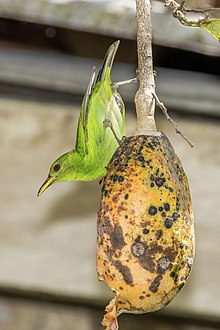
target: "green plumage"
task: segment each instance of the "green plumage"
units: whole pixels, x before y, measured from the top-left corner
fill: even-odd
[[[83,181],[92,180],[104,176],[106,172],[106,167],[118,145],[116,137],[120,140],[125,134],[125,110],[123,102],[116,89],[112,86],[111,77],[111,71],[114,58],[120,41],[115,41],[109,48],[105,56],[102,67],[95,81],[95,71],[94,69],[85,95],[83,100],[78,123],[77,134],[75,149],[59,157],[52,165],[47,179],[41,187],[38,193],[39,196],[44,190],[54,182],[69,181]],[[111,124],[112,129],[106,125],[106,122]]]

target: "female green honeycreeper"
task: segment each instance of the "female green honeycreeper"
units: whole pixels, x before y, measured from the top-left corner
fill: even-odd
[[[50,168],[48,177],[38,191],[38,196],[44,192],[51,184],[64,181],[89,181],[104,176],[106,172],[106,167],[118,145],[118,141],[125,135],[125,109],[123,101],[117,91],[118,84],[112,85],[111,78],[111,71],[114,58],[120,41],[115,41],[109,48],[105,56],[102,67],[95,81],[95,69],[94,69],[86,92],[82,104],[78,124],[75,149],[64,154],[55,161]]]

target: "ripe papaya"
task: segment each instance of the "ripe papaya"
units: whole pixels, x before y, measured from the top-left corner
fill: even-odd
[[[183,287],[188,277],[192,267],[194,252],[194,232],[192,206],[188,181],[180,161],[167,137],[162,133],[157,136],[149,136],[143,135],[124,138],[112,158],[107,168],[107,174],[103,180],[102,187],[100,208],[98,213],[97,232],[97,270],[99,280],[105,281],[112,290],[117,294],[106,308],[106,314],[103,320],[103,325],[108,329],[118,329],[117,316],[123,312],[142,313],[158,310],[168,304]]]

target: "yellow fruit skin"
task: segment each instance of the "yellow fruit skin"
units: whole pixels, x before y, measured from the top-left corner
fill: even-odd
[[[116,151],[107,169],[107,173],[103,181],[101,202],[98,217],[97,260],[97,268],[99,280],[105,281],[112,290],[116,292],[116,297],[111,303],[111,308],[107,309],[106,319],[114,316],[109,315],[115,309],[116,316],[123,312],[141,313],[154,311],[160,309],[170,302],[185,284],[191,270],[194,253],[194,232],[191,200],[188,182],[180,161],[166,136],[162,132],[160,136],[133,136],[124,139]],[[104,318],[104,326],[108,323]]]

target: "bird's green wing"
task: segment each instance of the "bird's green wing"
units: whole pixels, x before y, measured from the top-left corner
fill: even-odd
[[[99,153],[101,145],[107,142],[106,148],[111,143],[114,137],[108,128],[104,127],[103,123],[106,118],[113,115],[114,116],[114,107],[118,105],[114,98],[111,83],[111,77],[110,77],[113,61],[120,42],[116,40],[109,48],[105,55],[102,66],[95,81],[95,71],[93,71],[86,93],[84,97],[81,109],[77,132],[76,147],[77,152],[83,157],[88,154],[95,157],[98,155],[99,159],[103,156]],[[115,139],[114,140],[113,145],[114,151],[117,146]],[[121,115],[122,114],[116,114],[116,118]],[[109,118],[109,119],[114,121],[115,118]],[[121,135],[119,131],[119,139]],[[112,154],[112,150],[108,151]],[[116,112],[118,112],[117,108]]]
[[[111,71],[113,62],[119,43],[117,42],[110,46],[107,52],[101,69],[97,77],[96,83],[90,97],[89,104],[89,112],[87,126],[89,150],[86,163],[87,167],[87,171],[97,177],[102,176],[105,174],[107,166],[113,154],[118,146],[118,142],[125,134],[125,110],[123,101],[112,84],[111,79]],[[104,125],[107,121],[110,125]]]
[[[83,156],[84,155],[88,153],[88,133],[87,128],[88,118],[89,102],[92,91],[94,87],[95,81],[95,68],[93,68],[93,69],[87,89],[83,99],[82,105],[81,107],[77,130],[76,145],[75,149],[79,152],[79,154]]]

